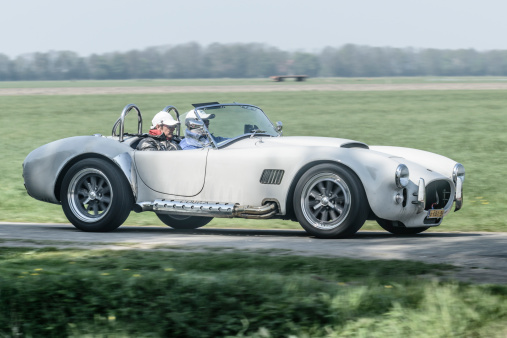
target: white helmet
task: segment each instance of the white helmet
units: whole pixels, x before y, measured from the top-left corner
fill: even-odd
[[[198,111],[198,112],[201,119],[206,120],[213,119],[215,116],[215,114],[208,114],[201,110]],[[195,110],[190,110],[190,111],[186,113],[186,119],[197,119],[195,112]]]
[[[196,116],[195,112],[196,111],[192,110],[188,112],[187,111],[185,118],[185,124],[188,129],[192,130],[203,129],[202,122],[200,122]],[[200,109],[198,113],[200,118],[204,121],[208,121],[209,119],[213,119],[215,116],[215,114],[208,114],[201,110]]]
[[[151,129],[155,129],[157,125],[163,124],[171,126],[175,126],[180,123],[174,119],[169,113],[165,111],[160,111],[162,112],[157,113],[152,120],[152,124]]]

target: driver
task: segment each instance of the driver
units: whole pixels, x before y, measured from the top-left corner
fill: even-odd
[[[176,127],[179,123],[168,112],[162,111],[157,113],[152,120],[152,125],[149,132],[150,137],[144,138],[135,149],[145,151],[172,150],[181,150],[181,147],[175,142],[173,133]]]
[[[201,124],[195,123],[198,119],[195,114],[195,110],[192,110],[186,113],[185,124],[187,128],[185,132],[185,137],[180,143],[180,147],[184,150],[197,149],[202,148],[207,146],[211,143],[206,133],[206,129],[208,129],[210,121],[208,120],[215,118],[215,114],[209,114],[199,111],[199,115],[204,122],[205,128]],[[212,136],[215,143],[221,142],[227,138]]]

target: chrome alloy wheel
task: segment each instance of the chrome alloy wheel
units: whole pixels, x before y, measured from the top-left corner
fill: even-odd
[[[85,168],[77,173],[72,179],[69,185],[67,196],[69,202],[69,206],[73,214],[83,222],[91,223],[96,222],[104,217],[109,211],[113,197],[113,193],[110,182],[104,173],[97,169],[91,168]]]
[[[347,185],[338,175],[330,173],[320,173],[310,179],[303,188],[301,196],[301,208],[306,220],[316,228],[324,230],[329,230],[339,227],[347,217],[351,207],[351,194]]]

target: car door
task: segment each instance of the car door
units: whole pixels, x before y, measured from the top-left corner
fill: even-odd
[[[209,148],[202,148],[200,149],[177,151],[135,151],[134,157],[137,170],[140,179],[151,189],[161,193],[186,197],[191,197],[197,195],[203,189],[205,178],[206,168],[206,164]]]

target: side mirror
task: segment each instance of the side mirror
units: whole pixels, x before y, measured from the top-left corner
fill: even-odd
[[[278,121],[276,124],[276,131],[281,134],[282,134],[283,125],[281,121]]]

